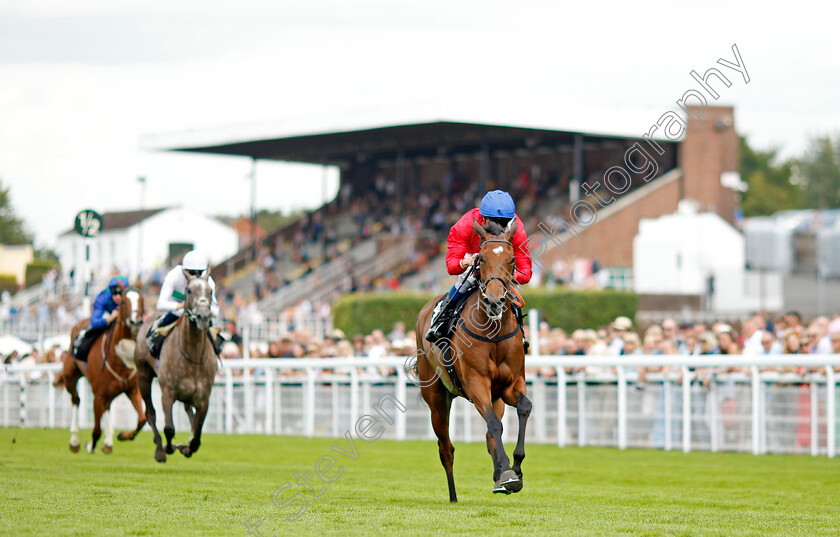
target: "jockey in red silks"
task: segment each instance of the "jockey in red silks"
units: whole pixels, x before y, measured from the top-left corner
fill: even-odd
[[[483,226],[486,221],[494,221],[505,229],[512,219],[516,219],[516,231],[512,240],[515,256],[515,279],[520,284],[528,284],[532,275],[532,262],[527,244],[528,238],[523,223],[515,213],[515,204],[509,193],[499,190],[495,190],[487,193],[482,200],[479,208],[472,209],[462,216],[449,232],[446,259],[447,271],[452,275],[461,274],[457,282],[435,307],[432,317],[430,328],[425,337],[428,341],[433,342],[445,336],[442,332],[446,323],[451,305],[455,304],[476,285],[476,277],[466,269],[475,263],[481,240],[473,229],[473,219]],[[521,311],[517,311],[518,319],[521,323]]]

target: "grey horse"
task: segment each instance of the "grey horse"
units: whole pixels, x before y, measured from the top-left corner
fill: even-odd
[[[154,316],[145,322],[137,338],[135,357],[139,387],[145,403],[147,420],[152,429],[156,446],[155,461],[166,462],[166,454],[172,454],[176,447],[188,458],[199,449],[202,427],[207,414],[213,381],[217,371],[217,357],[209,331],[211,319],[211,289],[205,276],[191,278],[187,284],[183,315],[162,345],[159,362],[152,357],[146,345],[146,335],[154,320]],[[192,426],[192,436],[187,444],[175,446],[171,443],[175,433],[172,410],[175,401],[182,401]],[[164,449],[156,424],[156,414],[152,399],[152,379],[158,377],[162,392],[162,402],[165,419],[164,433],[167,443]]]

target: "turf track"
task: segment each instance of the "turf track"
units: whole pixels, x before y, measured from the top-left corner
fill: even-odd
[[[802,456],[768,456],[579,448],[529,445],[524,465],[525,487],[521,493],[508,496],[491,494],[491,462],[483,444],[456,444],[455,471],[460,503],[451,506],[435,442],[355,441],[359,459],[354,461],[334,452],[345,471],[320,497],[309,496],[307,511],[295,522],[284,520],[294,508],[278,509],[271,504],[271,493],[286,480],[293,485],[279,494],[280,502],[301,491],[292,474],[314,470],[315,462],[334,445],[348,447],[346,439],[205,435],[200,452],[188,460],[176,452],[166,464],[154,463],[150,431],[145,430],[134,443],[118,443],[111,455],[68,452],[66,430],[0,429],[0,486],[1,496],[0,535],[191,536],[248,536],[244,522],[262,520],[261,535],[643,535],[840,535],[840,461]],[[310,484],[323,486],[311,473]],[[82,431],[83,443],[90,433]]]

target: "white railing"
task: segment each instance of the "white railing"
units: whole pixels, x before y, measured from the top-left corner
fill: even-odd
[[[840,355],[776,356],[641,356],[623,357],[546,356],[528,357],[528,372],[528,392],[533,408],[527,434],[529,442],[584,446],[593,445],[627,447],[767,453],[798,453],[833,457],[837,450],[836,367],[840,365]],[[363,416],[373,414],[385,406],[392,420],[382,436],[397,439],[434,439],[427,410],[404,368],[405,358],[260,359],[226,360],[216,380],[205,430],[209,432],[340,436]],[[0,418],[4,426],[67,427],[70,421],[70,403],[68,395],[51,384],[60,366],[56,363],[28,367],[12,366],[0,371]],[[486,426],[470,403],[460,398],[453,403],[449,426],[455,441],[483,442]],[[111,412],[120,427],[131,428],[137,419],[127,399],[116,399]],[[708,387],[700,385],[691,368],[744,367],[748,372],[720,373],[709,378]],[[641,391],[635,388],[637,366],[674,368],[672,374],[650,373]],[[92,411],[90,390],[84,384],[79,392],[82,399],[82,427],[90,427]],[[515,441],[516,413],[509,411],[504,416],[505,441]],[[775,366],[820,367],[819,372],[781,373],[761,369]],[[186,414],[176,411],[176,430],[187,430]],[[601,373],[566,373],[566,368],[601,368]],[[396,402],[406,409],[399,412]]]

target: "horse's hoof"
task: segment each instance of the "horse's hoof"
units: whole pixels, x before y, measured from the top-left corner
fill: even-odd
[[[76,453],[80,451],[80,445],[77,444],[77,445],[70,444],[69,447],[70,451],[74,453]]]
[[[513,493],[517,493],[521,491],[524,485],[524,481],[520,478],[517,482],[508,483],[503,485],[507,490]]]
[[[95,452],[94,447],[92,442],[88,442],[85,446],[87,451],[91,454],[94,454]]]
[[[192,451],[188,445],[179,445],[178,448],[179,450],[185,457],[190,458],[193,453]]]
[[[131,440],[133,439],[129,434],[125,432],[121,432],[117,437],[118,440],[122,441]]]
[[[511,491],[506,488],[506,487],[499,482],[498,482],[494,485],[493,492],[495,494],[503,494],[507,495],[511,494]]]
[[[168,454],[173,454],[175,450],[175,448],[174,446],[170,444],[171,445],[167,445],[165,449],[167,455]]]
[[[109,445],[103,445],[102,448],[103,453],[107,454],[111,454],[113,449],[113,446]]]
[[[166,453],[164,451],[160,450],[155,452],[155,456],[154,457],[157,462],[161,463],[165,463],[167,459]]]
[[[512,470],[507,470],[502,473],[499,479],[499,484],[505,485],[519,481],[519,476]]]

